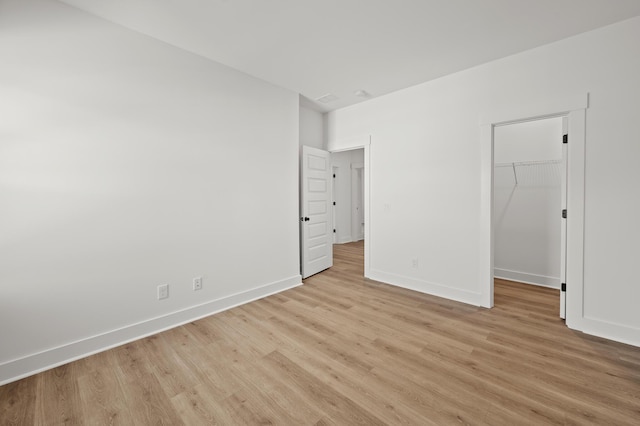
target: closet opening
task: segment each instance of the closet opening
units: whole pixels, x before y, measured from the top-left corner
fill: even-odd
[[[493,201],[494,285],[498,285],[510,297],[517,297],[518,291],[554,291],[539,289],[543,287],[556,290],[560,296],[562,285],[566,280],[566,222],[561,212],[566,208],[567,188],[567,144],[563,143],[563,136],[567,134],[568,120],[566,116],[550,117],[504,124],[495,126],[493,136]],[[558,306],[548,307],[558,312],[564,319],[564,297],[558,297]],[[495,299],[496,306],[500,304],[500,299]]]

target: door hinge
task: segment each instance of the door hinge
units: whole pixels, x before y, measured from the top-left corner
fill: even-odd
[[[566,219],[567,217],[567,211],[568,210],[564,209],[562,211],[562,218]]]
[[[568,134],[564,134],[563,137],[563,144],[568,144]]]
[[[561,286],[561,290],[562,292],[566,292],[566,283],[562,283]]]

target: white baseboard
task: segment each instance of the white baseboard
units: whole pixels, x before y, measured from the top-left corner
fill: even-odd
[[[556,289],[560,289],[560,279],[557,277],[553,277],[528,273],[522,272],[499,268],[494,268],[494,277],[497,278],[529,284],[552,288]]]
[[[476,306],[482,306],[482,294],[474,292],[454,288],[444,285],[430,282],[413,278],[395,274],[383,272],[378,270],[371,270],[367,278],[403,288],[464,303]]]
[[[567,321],[568,327],[582,332],[591,335],[603,338],[638,347],[640,347],[640,328],[633,327],[623,324],[616,323],[592,317],[586,316],[575,321]]]
[[[302,285],[302,280],[300,274],[279,281],[263,285],[243,292],[230,295],[199,305],[194,306],[87,338],[0,364],[0,386],[61,365],[146,337],[243,304]]]

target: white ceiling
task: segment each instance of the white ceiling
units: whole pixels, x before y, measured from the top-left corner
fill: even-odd
[[[66,3],[184,49],[296,92],[311,100],[330,93],[339,98],[327,104],[312,102],[306,103],[324,112],[365,100],[353,93],[363,89],[374,97],[619,21],[640,15],[640,1],[635,0],[110,0],[61,0]]]

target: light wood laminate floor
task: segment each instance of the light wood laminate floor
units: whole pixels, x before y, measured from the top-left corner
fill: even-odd
[[[0,387],[0,424],[5,425],[81,425],[134,424],[199,425],[214,424],[351,425],[402,424],[425,425],[474,424],[482,425],[563,424],[640,425],[640,349],[589,336],[568,329],[558,317],[558,291],[496,280],[495,309],[482,309],[370,281],[362,278],[363,250],[362,242],[335,246],[335,267],[304,281],[306,285]]]

